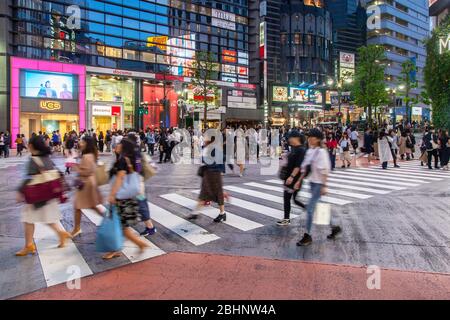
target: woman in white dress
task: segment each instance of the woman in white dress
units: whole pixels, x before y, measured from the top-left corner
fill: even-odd
[[[24,248],[17,252],[15,256],[23,256],[36,253],[36,247],[33,241],[35,223],[44,223],[54,230],[59,239],[59,248],[64,247],[67,239],[71,237],[70,233],[61,228],[59,222],[61,218],[61,213],[58,205],[59,201],[55,199],[52,200],[33,204],[27,204],[23,207],[21,220],[24,224],[25,236],[25,244]],[[27,176],[37,175],[42,171],[54,169],[54,165],[49,156],[51,153],[50,147],[47,146],[43,137],[39,136],[35,136],[28,141],[29,150],[32,156],[27,166]],[[19,191],[18,196],[18,202],[23,201],[23,195]],[[23,181],[22,186],[25,186],[29,179]]]

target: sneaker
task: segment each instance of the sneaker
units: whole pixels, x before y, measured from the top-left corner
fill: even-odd
[[[152,227],[154,228],[145,228],[145,230],[144,231],[140,233],[140,235],[146,237],[144,236],[149,236],[155,234],[156,232],[156,227]]]
[[[192,214],[188,216],[187,219],[190,220],[196,220],[197,219],[199,215],[197,214]]]
[[[282,226],[286,226],[290,224],[290,219],[283,219],[279,221],[278,220],[277,225]]]
[[[335,226],[331,228],[331,235],[330,233],[327,237],[327,239],[334,240],[338,234],[340,234],[342,231],[341,227],[337,226]]]
[[[302,239],[297,242],[297,246],[310,246],[308,245],[312,244],[312,239],[310,235],[306,233],[305,233]]]
[[[395,165],[394,168],[400,168],[400,166],[399,165]]]

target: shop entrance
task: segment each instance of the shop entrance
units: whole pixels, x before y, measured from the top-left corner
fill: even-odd
[[[42,132],[50,135],[54,131],[59,131],[62,136],[66,133],[73,131],[79,132],[79,116],[71,114],[52,114],[30,113],[21,113],[20,120],[20,133],[26,134],[26,137],[30,137],[34,133]]]
[[[124,107],[122,103],[112,102],[113,103],[93,102],[88,102],[88,116],[91,120],[88,122],[91,127],[88,129],[93,129],[98,134],[102,131],[105,135],[108,130],[123,130],[124,126],[124,122],[123,113]]]

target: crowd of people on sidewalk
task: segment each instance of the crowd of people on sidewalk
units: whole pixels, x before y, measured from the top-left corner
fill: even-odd
[[[156,229],[151,221],[145,188],[146,170],[153,156],[158,152],[159,163],[176,162],[182,152],[180,145],[187,137],[174,128],[149,129],[145,130],[117,130],[98,133],[91,129],[80,132],[65,133],[62,138],[57,130],[50,135],[40,132],[31,136],[28,142],[22,134],[16,140],[17,147],[27,148],[31,155],[26,170],[26,176],[19,189],[18,200],[26,202],[22,211],[25,234],[25,247],[16,254],[22,256],[36,253],[36,248],[33,241],[34,223],[47,223],[59,236],[59,247],[64,247],[68,239],[81,235],[82,210],[90,209],[103,217],[114,210],[120,219],[123,235],[143,251],[149,246],[143,237],[154,234]],[[187,128],[191,141],[192,158],[196,154],[201,156],[202,162],[197,174],[202,180],[197,206],[188,219],[197,219],[202,207],[214,201],[219,207],[219,214],[213,221],[219,223],[227,220],[225,203],[229,196],[223,189],[223,176],[227,167],[234,171],[234,164],[238,164],[240,177],[244,176],[246,163],[251,153],[259,157],[273,156],[272,134],[277,134],[279,154],[282,164],[279,176],[284,185],[284,217],[276,223],[281,227],[290,225],[291,201],[306,211],[306,231],[296,245],[305,246],[312,244],[311,230],[313,218],[322,197],[327,194],[327,181],[331,171],[335,170],[339,155],[343,170],[351,166],[353,157],[366,155],[369,163],[378,159],[385,170],[391,160],[396,168],[398,158],[408,161],[414,159],[417,146],[422,152],[420,158],[422,165],[427,164],[431,170],[434,157],[434,167],[448,170],[450,148],[448,130],[435,130],[428,126],[423,133],[422,141],[419,145],[410,127],[406,126],[367,128],[362,137],[355,126],[344,127],[319,126],[310,128],[285,128],[263,131],[261,126],[253,128],[243,126],[234,128],[226,127],[220,133],[223,139],[223,148],[211,150],[217,137]],[[62,152],[66,157],[66,175],[73,170],[77,173],[73,185],[75,192],[73,200],[74,216],[73,230],[69,233],[62,229],[58,223],[61,218],[58,202],[62,197],[33,202],[27,201],[26,190],[42,172],[57,170],[50,157],[52,153]],[[100,182],[101,171],[107,170],[98,162],[100,152],[111,152],[115,158],[106,182]],[[331,232],[327,239],[334,239],[343,231],[330,214]],[[109,207],[103,206],[104,201],[99,186],[110,183],[110,190],[107,199]],[[310,195],[307,205],[298,198],[301,190],[307,183]],[[145,223],[145,230],[138,236],[132,228],[139,222]],[[120,250],[113,250],[102,257],[109,260],[120,255]],[[0,146],[7,145],[8,133],[0,135]],[[64,180],[64,174],[60,173],[59,179]],[[251,139],[257,144],[248,144]],[[234,141],[233,147],[226,144]]]

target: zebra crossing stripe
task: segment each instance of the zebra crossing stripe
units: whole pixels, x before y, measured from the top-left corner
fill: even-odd
[[[35,230],[34,237],[40,263],[45,279],[47,287],[53,286],[59,284],[64,283],[70,280],[76,280],[71,278],[74,271],[70,267],[77,266],[77,275],[83,277],[94,274],[93,272],[72,240],[68,239],[64,248],[57,248],[58,242],[56,234],[46,225],[37,223],[35,226]],[[59,226],[64,229],[60,222]]]
[[[366,168],[368,169],[356,169],[350,170],[346,169],[345,171],[358,172],[375,175],[378,176],[382,176],[385,180],[386,178],[391,177],[396,180],[403,181],[412,181],[422,183],[428,183],[431,181],[438,181],[443,180],[439,178],[421,177],[418,178],[420,179],[409,178],[411,177],[406,177],[405,174],[395,173],[388,171],[389,172],[379,170],[377,169],[372,169]],[[431,180],[429,181],[425,181],[427,180]]]
[[[411,183],[398,181],[394,180],[394,181],[388,179],[384,179],[384,177],[368,177],[367,174],[362,173],[344,172],[337,172],[330,175],[333,176],[338,176],[345,177],[349,179],[356,180],[368,181],[377,182],[385,184],[389,184],[402,186],[413,187],[418,186],[421,184],[415,183]]]
[[[219,239],[219,237],[211,233],[204,229],[199,226],[179,217],[164,209],[149,202],[149,205],[151,214],[151,218],[155,221],[174,232],[189,242],[197,246]]]
[[[238,207],[257,213],[276,219],[282,219],[284,216],[284,211],[280,210],[274,208],[261,205],[232,196],[228,203],[234,206]],[[200,193],[199,189],[191,191],[196,194]],[[298,217],[298,215],[292,214],[289,217],[294,218]]]
[[[386,194],[390,193],[390,191],[384,190],[380,190],[356,186],[352,186],[344,184],[339,184],[327,181],[327,186],[336,188],[345,189],[355,190],[362,191],[375,194]],[[273,179],[269,180],[266,180],[265,182],[282,185],[284,181]]]
[[[227,213],[227,220],[222,222],[225,224],[243,231],[247,231],[262,227],[263,225],[253,221],[247,219],[226,211]],[[191,199],[174,193],[170,194],[162,195],[160,197],[182,206],[191,210],[194,210],[197,204],[197,201]],[[200,213],[214,219],[217,217],[220,212],[219,209],[212,207],[205,207],[199,210]]]
[[[234,186],[225,186],[224,189],[235,192],[244,194],[258,198],[278,203],[283,204],[283,198],[269,194],[264,193],[257,191],[252,190],[238,187]],[[352,201],[343,200],[327,196],[321,197],[321,201],[335,204],[340,205],[344,205],[352,203]],[[311,198],[311,193],[301,192],[300,191],[299,196],[307,198]]]
[[[342,178],[336,178],[332,176],[328,176],[328,181],[329,181],[339,182],[343,184],[349,185],[353,185],[370,186],[376,188],[386,189],[397,190],[397,191],[406,189],[405,188],[405,187],[394,186],[383,184],[384,185],[374,183],[359,181],[354,181]],[[328,186],[330,184],[327,182]]]
[[[360,199],[368,199],[372,197],[371,195],[360,194],[358,193],[353,192],[349,192],[338,190],[327,188],[329,194],[334,194]],[[283,192],[284,190],[283,188],[279,187],[270,186],[258,183],[252,183],[244,183],[244,185],[251,186],[263,189],[275,191],[279,192]],[[302,185],[302,189],[305,189],[310,190],[310,186],[309,183],[306,183]]]
[[[416,175],[445,178],[450,178],[450,172],[442,171],[443,170],[429,169],[428,168],[424,169],[405,168],[399,167],[401,168],[394,168],[391,170],[398,172],[406,172],[413,173]]]
[[[150,241],[144,237],[141,239],[149,245],[149,247],[141,253],[137,245],[126,238],[123,245],[122,253],[126,256],[129,261],[133,263],[141,261],[161,255],[166,253]],[[93,210],[89,209],[82,209],[83,214],[93,223],[98,227],[104,219]],[[136,234],[138,234],[137,230],[131,229]]]
[[[417,177],[422,179],[426,178],[428,179],[433,178],[438,179],[449,178],[450,174],[449,174],[442,172],[437,171],[433,169],[433,171],[430,169],[413,169],[403,168],[402,166],[399,168],[389,168],[388,171],[394,173],[398,174],[402,174],[403,176],[412,175],[417,176]],[[372,168],[367,170],[375,171],[379,171],[378,172],[382,170],[381,168]]]

